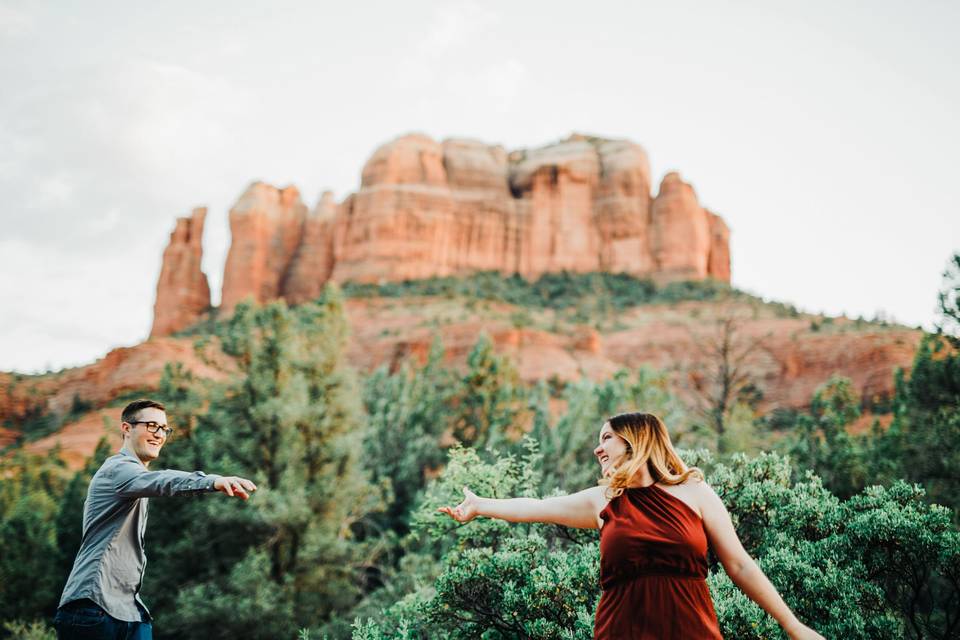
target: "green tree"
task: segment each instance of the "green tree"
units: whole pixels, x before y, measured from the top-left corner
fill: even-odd
[[[246,505],[214,499],[157,501],[151,538],[161,540],[160,563],[169,562],[159,579],[147,583],[165,606],[157,626],[182,637],[247,638],[290,636],[300,627],[315,624],[353,605],[361,595],[358,577],[364,566],[364,546],[355,536],[356,523],[379,506],[379,493],[370,485],[359,464],[365,436],[360,393],[355,378],[342,359],[347,327],[338,291],[329,288],[318,302],[290,310],[280,302],[261,308],[241,304],[220,335],[223,351],[234,358],[240,373],[233,379],[209,390],[209,409],[195,416],[189,380],[179,380],[182,387],[174,396],[189,399],[182,415],[174,405],[170,414],[197,421],[187,437],[170,443],[169,465],[249,476],[261,487]]]
[[[960,252],[956,252],[950,259],[947,268],[943,274],[943,284],[938,295],[939,317],[937,328],[939,334],[944,336],[954,348],[960,348]]]
[[[392,617],[429,638],[560,638],[567,630],[576,629],[578,637],[588,637],[592,632],[592,617],[600,587],[596,579],[598,560],[596,531],[587,542],[560,533],[559,528],[533,524],[513,524],[491,519],[479,519],[460,527],[436,511],[437,507],[462,499],[462,487],[467,485],[486,496],[504,497],[537,495],[541,479],[542,461],[534,441],[526,438],[523,456],[502,456],[486,463],[473,449],[452,449],[449,462],[440,479],[429,487],[412,523],[418,535],[443,542],[442,572],[433,585],[398,605]]]
[[[58,555],[56,521],[60,497],[69,476],[56,450],[49,457],[31,456],[19,451],[10,458],[0,461],[0,538],[3,542],[3,551],[0,555],[0,621],[27,620],[50,617],[54,613],[66,575],[60,576],[57,566]]]
[[[925,336],[920,343],[909,374],[897,372],[893,422],[889,429],[877,439],[872,458],[874,475],[887,481],[899,478],[921,483],[926,489],[931,500],[948,506],[956,512],[960,504],[960,476],[956,473],[960,460],[960,342],[957,337],[957,320],[960,316],[960,298],[956,295],[960,284],[960,253],[955,253],[947,270],[939,298],[941,317],[938,334]]]
[[[867,480],[867,448],[870,443],[848,433],[848,427],[860,417],[860,400],[848,378],[835,376],[815,390],[808,412],[799,415],[794,426],[790,452],[801,469],[811,470],[821,478],[826,486],[842,497],[848,497],[863,489]]]
[[[367,435],[364,445],[363,461],[374,484],[386,484],[390,491],[390,500],[383,514],[371,514],[380,531],[391,530],[402,536],[408,531],[409,512],[417,495],[425,485],[429,471],[438,468],[445,462],[445,452],[440,439],[452,424],[447,405],[457,392],[458,377],[443,365],[443,348],[438,338],[433,343],[425,365],[416,369],[408,363],[392,374],[382,367],[369,376],[364,385],[364,401],[367,417]]]
[[[467,357],[467,372],[462,377],[459,391],[454,401],[453,437],[464,446],[475,446],[482,449],[495,447],[506,440],[519,440],[520,433],[512,432],[523,404],[524,397],[517,372],[507,357],[496,354],[493,343],[486,334],[482,334]]]
[[[909,377],[901,372],[897,375],[894,403],[894,417],[890,427],[885,433],[879,434],[872,452],[872,465],[875,477],[889,482],[898,477],[922,484],[927,490],[930,499],[956,510],[960,505],[960,482],[957,470],[960,463],[960,355],[940,336],[925,336],[918,348]]]
[[[695,346],[702,356],[690,376],[693,383],[693,391],[698,398],[699,406],[708,426],[715,434],[718,449],[722,451],[728,442],[726,437],[732,412],[740,405],[759,392],[750,371],[766,347],[765,342],[766,336],[753,336],[746,331],[747,311],[728,304],[724,306],[708,331],[692,331],[691,336]]]

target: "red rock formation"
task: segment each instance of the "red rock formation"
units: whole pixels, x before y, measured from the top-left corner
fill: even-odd
[[[53,414],[63,416],[70,412],[77,400],[95,407],[103,406],[119,396],[145,392],[158,387],[165,365],[174,361],[199,378],[221,380],[235,370],[234,362],[222,354],[214,344],[209,345],[203,354],[198,354],[191,339],[158,337],[133,347],[113,349],[104,357],[93,364],[56,373],[31,376],[0,373],[0,423],[19,424],[32,415]]]
[[[573,327],[567,332],[550,333],[532,328],[516,329],[510,322],[511,305],[497,305],[472,317],[435,326],[424,322],[424,318],[448,314],[448,301],[426,298],[404,300],[392,299],[348,300],[347,309],[352,330],[347,359],[361,370],[372,370],[384,363],[396,364],[406,355],[424,360],[437,331],[441,336],[448,362],[462,365],[481,331],[490,336],[498,350],[511,355],[523,380],[531,384],[554,376],[570,381],[586,376],[595,380],[605,379],[620,369],[634,370],[645,365],[682,377],[685,372],[702,370],[705,366],[703,349],[694,336],[711,331],[713,316],[717,313],[716,302],[691,302],[680,305],[643,306],[625,313],[620,320],[626,327],[602,333],[586,327]],[[816,388],[835,374],[849,377],[858,393],[867,399],[892,395],[896,368],[909,369],[923,331],[902,327],[854,329],[847,320],[837,319],[834,333],[810,331],[810,317],[782,318],[763,313],[743,323],[740,339],[762,339],[765,346],[748,364],[749,374],[763,392],[762,409],[806,406]]]
[[[210,291],[206,275],[201,271],[202,251],[202,236],[207,208],[195,208],[189,218],[179,218],[164,252],[160,276],[158,281],[151,337],[168,335],[194,324],[210,306]]]
[[[681,179],[678,173],[673,172],[667,174],[662,180],[659,193],[653,202],[651,212],[651,248],[656,269],[653,275],[659,280],[673,280],[684,279],[697,280],[706,278],[708,274],[708,263],[711,247],[710,225],[707,212],[699,205],[693,188]]]
[[[446,171],[443,165],[443,155],[441,146],[426,135],[420,134],[411,134],[399,138],[379,148],[362,169],[361,188],[385,185],[422,185],[438,187],[447,187]]]
[[[516,270],[526,278],[535,278],[545,273],[564,270],[580,272],[597,270],[600,240],[598,230],[594,223],[593,197],[600,175],[599,157],[594,146],[580,136],[574,136],[568,141],[539,149],[511,154],[512,164],[510,174],[511,189],[519,198],[517,206],[522,236],[520,262]]]
[[[650,276],[657,268],[649,247],[650,184],[648,159],[641,147],[626,141],[597,139],[576,135],[558,144],[508,154],[500,147],[462,139],[447,140],[441,145],[420,134],[401,137],[378,149],[364,168],[361,189],[339,213],[341,234],[335,234],[333,280],[371,282],[493,270],[535,278],[545,273],[566,270],[578,272],[604,270]]]
[[[337,206],[332,192],[328,191],[323,193],[315,208],[307,218],[304,227],[303,238],[292,259],[292,263],[282,287],[284,298],[291,303],[296,304],[317,298],[332,274],[334,263],[334,231]]]
[[[232,239],[224,274],[222,309],[227,315],[246,296],[259,303],[279,298],[298,303],[316,297],[327,281],[383,282],[490,270],[532,278],[562,270],[623,272],[663,280],[712,278],[730,280],[729,231],[720,218],[701,209],[692,188],[673,173],[664,178],[656,201],[651,199],[649,162],[643,149],[632,142],[574,135],[556,144],[507,154],[502,147],[456,138],[439,143],[422,134],[410,134],[381,146],[364,166],[360,190],[337,207],[328,193],[308,217],[294,186],[282,190],[254,182],[230,212]]]
[[[651,196],[651,184],[649,162],[646,153],[640,146],[627,141],[605,140],[598,144],[600,163],[600,179],[594,202],[597,224],[601,240],[599,269],[615,273],[622,272],[638,275],[649,275],[655,268],[650,249],[649,227]]]
[[[710,247],[707,266],[707,276],[720,281],[729,282],[731,277],[729,240],[730,231],[723,219],[714,213],[707,211],[710,233]]]
[[[291,267],[291,261],[302,241],[307,208],[301,201],[299,191],[292,186],[281,189],[256,181],[247,190],[231,210],[229,216],[232,239],[225,266],[221,310],[229,315],[241,300],[248,298],[261,303],[283,297],[282,286]]]
[[[122,407],[113,407],[88,413],[76,421],[66,425],[56,433],[26,444],[22,447],[26,453],[33,455],[47,455],[55,448],[59,448],[60,457],[70,470],[80,470],[95,449],[101,438],[105,438],[115,451],[120,448],[122,441],[119,428]]]
[[[443,157],[455,213],[452,219],[454,243],[450,253],[449,269],[454,273],[465,273],[478,270],[512,272],[519,249],[519,228],[513,199],[509,190],[507,154],[502,147],[488,145],[472,140],[454,139],[443,142]]]
[[[410,135],[396,140],[379,148],[363,168],[361,188],[353,197],[350,207],[344,209],[345,220],[335,249],[336,261],[332,278],[339,282],[347,281],[370,282],[419,278],[450,274],[454,206],[443,162],[442,146],[424,135]]]

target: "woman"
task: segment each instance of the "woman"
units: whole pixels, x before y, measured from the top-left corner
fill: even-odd
[[[458,506],[439,509],[462,524],[480,515],[515,522],[547,522],[571,527],[600,529],[600,582],[603,589],[595,619],[594,636],[596,640],[722,638],[706,582],[708,542],[735,584],[779,622],[791,639],[824,639],[816,632],[799,622],[740,542],[725,506],[703,478],[701,470],[687,467],[674,451],[666,428],[658,416],[642,413],[627,413],[610,418],[601,428],[595,454],[601,466],[603,478],[598,485],[571,495],[540,500],[529,498],[498,499],[480,498],[464,487],[465,499]]]

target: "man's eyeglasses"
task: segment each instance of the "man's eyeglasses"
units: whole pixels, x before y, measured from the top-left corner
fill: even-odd
[[[141,424],[145,425],[146,430],[150,433],[155,434],[159,431],[162,431],[165,437],[170,437],[175,429],[167,425],[163,425],[153,421],[133,421],[128,424],[134,425]]]

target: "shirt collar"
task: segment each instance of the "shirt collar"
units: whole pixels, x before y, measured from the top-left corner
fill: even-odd
[[[119,454],[128,456],[132,458],[140,464],[146,468],[146,465],[140,460],[138,456],[129,450],[124,446],[119,452]]]

